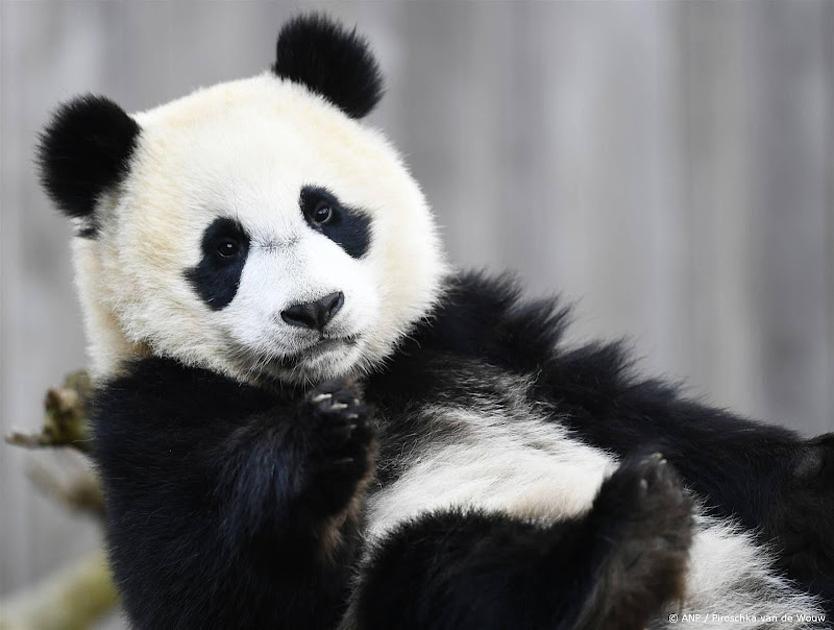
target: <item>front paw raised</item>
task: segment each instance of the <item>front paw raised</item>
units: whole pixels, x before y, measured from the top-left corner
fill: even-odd
[[[346,508],[371,473],[374,451],[372,430],[369,423],[369,411],[356,389],[343,382],[328,382],[317,387],[308,394],[302,404],[301,422],[306,424],[310,448],[308,456],[308,495],[319,514],[324,515],[336,514]]]

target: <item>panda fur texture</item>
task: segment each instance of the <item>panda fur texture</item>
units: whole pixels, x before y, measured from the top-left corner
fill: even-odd
[[[562,340],[569,312],[552,300],[525,301],[512,279],[453,271],[446,265],[429,205],[399,155],[381,134],[360,122],[383,94],[379,69],[364,39],[320,15],[298,17],[281,29],[273,69],[253,78],[217,85],[133,116],[102,96],[81,97],[61,107],[42,135],[39,157],[44,188],[76,226],[73,255],[97,391],[93,407],[94,451],[105,491],[110,558],[130,623],[137,628],[486,628],[633,629],[674,627],[696,613],[720,628],[826,628],[834,606],[834,435],[804,441],[788,430],[758,423],[686,399],[665,382],[640,378],[617,343],[568,347]]]

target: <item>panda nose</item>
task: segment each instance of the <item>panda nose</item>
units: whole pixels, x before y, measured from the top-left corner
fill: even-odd
[[[327,295],[315,301],[294,305],[281,312],[281,317],[287,324],[303,328],[314,329],[321,331],[341,309],[344,303],[344,294],[339,291]]]

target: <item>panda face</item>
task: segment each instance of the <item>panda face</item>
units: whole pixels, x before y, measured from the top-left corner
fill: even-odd
[[[444,264],[432,217],[420,190],[387,140],[299,86],[264,75],[208,88],[154,110],[132,116],[141,128],[125,179],[96,206],[96,237],[77,240],[76,260],[83,301],[88,302],[88,326],[100,372],[110,372],[127,348],[138,348],[220,371],[246,381],[270,378],[296,382],[316,381],[365,370],[386,356],[415,321],[426,313],[436,297]],[[100,342],[116,337],[119,343]]]
[[[108,377],[127,359],[152,354],[171,357],[246,381],[273,379],[296,382],[316,381],[366,370],[383,359],[435,301],[445,267],[434,223],[421,191],[394,150],[381,134],[358,122],[378,101],[383,91],[378,65],[360,35],[314,14],[290,21],[280,32],[272,72],[204,89],[146,112],[130,115],[104,97],[81,97],[62,107],[43,134],[39,154],[43,184],[60,209],[78,225],[74,259],[95,376]]]
[[[256,372],[265,370],[284,378],[328,376],[347,371],[362,359],[369,332],[379,324],[379,295],[372,274],[361,259],[369,252],[371,241],[371,219],[364,211],[344,206],[335,195],[323,187],[306,185],[301,188],[298,200],[287,208],[285,224],[278,226],[252,218],[244,225],[237,217],[220,216],[211,221],[201,237],[201,263],[185,271],[185,277],[202,300],[215,315],[216,325],[227,333],[231,355],[240,361],[242,369]]]

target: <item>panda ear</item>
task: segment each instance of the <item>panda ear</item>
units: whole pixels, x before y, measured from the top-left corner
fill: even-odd
[[[72,218],[90,218],[101,193],[119,183],[129,171],[129,160],[136,146],[140,129],[139,125],[115,103],[103,97],[82,96],[62,105],[41,135],[38,154],[41,181],[46,191],[63,213]]]
[[[305,85],[308,89],[323,96],[341,109],[352,118],[362,118],[370,112],[381,98],[383,90],[381,73],[367,42],[353,30],[348,30],[323,15],[311,14],[298,17],[285,24],[278,37],[275,62],[271,70],[279,77]]]

